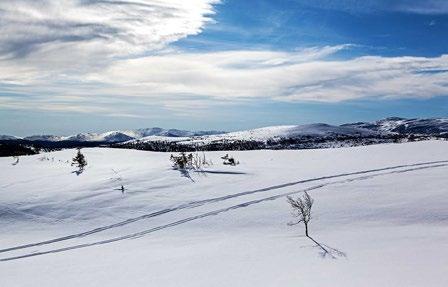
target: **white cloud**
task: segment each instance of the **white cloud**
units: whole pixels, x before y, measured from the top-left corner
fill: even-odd
[[[380,11],[413,13],[418,14],[448,14],[448,2],[445,0],[294,0],[297,2],[304,5],[323,9],[344,11],[351,13],[375,13]]]
[[[427,0],[423,1],[409,0],[407,1],[403,0],[398,2],[398,4],[394,8],[399,11],[420,14],[430,14],[434,15],[441,14],[448,14],[448,2],[445,0]]]
[[[157,105],[169,111],[181,111],[185,105],[202,112],[206,110],[208,105],[219,105],[243,100],[262,99],[281,101],[307,101],[336,102],[369,97],[394,98],[412,97],[417,98],[448,95],[448,56],[432,58],[416,57],[364,57],[342,60],[331,60],[332,55],[353,45],[314,47],[289,52],[262,50],[238,50],[219,52],[190,53],[169,49],[169,44],[182,38],[199,33],[210,19],[216,0],[16,0],[0,2],[0,95],[0,108],[42,109],[52,111],[64,111],[129,115],[133,112],[126,109],[126,104],[143,105]]]
[[[356,99],[377,97],[402,98],[417,98],[439,96],[448,96],[448,55],[435,58],[413,57],[362,57],[346,60],[333,61],[313,58],[309,58],[306,52],[294,52],[290,53],[266,51],[234,51],[228,52],[197,54],[176,54],[121,61],[100,73],[90,75],[91,79],[102,83],[106,83],[113,89],[105,88],[104,92],[114,90],[124,94],[146,97],[157,95],[180,95],[185,94],[207,96],[224,100],[231,100],[253,98],[265,98],[283,101],[310,101],[333,102]]]
[[[9,92],[34,95],[33,97],[0,102],[0,106],[14,105],[19,108],[22,102],[27,102],[24,106],[41,105],[49,109],[64,109],[69,106],[71,111],[84,109],[90,105],[94,109],[103,109],[110,113],[129,113],[124,106],[116,103],[140,103],[144,105],[157,105],[175,112],[190,102],[192,110],[205,111],[208,104],[213,105],[249,100],[267,99],[277,101],[302,101],[335,102],[368,98],[425,98],[437,96],[448,96],[448,55],[433,58],[419,57],[388,57],[372,56],[341,60],[329,60],[327,57],[351,45],[342,45],[333,47],[312,48],[293,52],[265,51],[233,51],[196,53],[174,52],[152,56],[115,61],[106,67],[99,70],[95,69],[81,74],[72,74],[64,69],[37,72],[38,67],[27,66],[22,63],[16,67],[11,63],[6,69],[10,72],[8,76],[0,76],[0,82],[16,82],[7,88]],[[26,75],[21,80],[20,74]]]
[[[16,0],[12,1],[0,1],[0,56],[20,58],[35,53],[57,53],[53,56],[54,64],[61,65],[64,61],[75,63],[84,59],[102,61],[111,57],[125,57],[159,49],[164,47],[168,44],[190,35],[198,34],[206,23],[210,20],[209,15],[213,14],[213,4],[220,2],[216,0],[72,0]]]

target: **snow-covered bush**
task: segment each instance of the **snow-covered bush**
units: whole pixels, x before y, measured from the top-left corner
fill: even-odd
[[[187,154],[183,152],[176,156],[171,154],[170,159],[173,164],[173,168],[176,169],[184,170],[185,169],[192,169],[193,167],[193,156],[191,153],[187,155]]]
[[[220,158],[223,159],[223,163],[224,165],[228,165],[235,166],[239,164],[239,161],[235,160],[232,156],[230,156],[227,154],[224,156]]]
[[[172,155],[171,154],[170,159],[173,164],[173,168],[175,169],[184,170],[199,170],[203,169],[204,166],[208,166],[212,164],[212,162],[207,160],[204,153],[203,153],[202,157],[197,153],[193,154],[191,153],[187,154],[183,152],[178,155]]]

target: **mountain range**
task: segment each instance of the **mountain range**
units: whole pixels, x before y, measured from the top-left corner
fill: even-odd
[[[82,133],[69,136],[47,135],[35,135],[22,138],[6,135],[0,135],[0,156],[7,156],[33,154],[43,151],[71,148],[94,147],[100,146],[166,152],[175,152],[205,150],[246,150],[269,149],[309,149],[341,147],[412,141],[431,139],[448,139],[448,118],[422,119],[408,119],[393,117],[371,122],[361,122],[338,125],[332,125],[321,123],[301,125],[276,126],[233,132],[207,131],[190,131],[173,129],[151,128],[133,130],[113,131],[102,133]]]
[[[440,136],[444,137],[448,136],[448,118],[422,119],[409,119],[393,117],[371,122],[361,122],[345,124],[338,126],[319,123],[313,124],[290,126],[275,126],[243,131],[226,133],[221,131],[190,131],[174,129],[150,128],[120,131],[111,131],[103,133],[84,133],[68,136],[46,135],[35,135],[22,138],[6,135],[0,135],[0,140],[6,141],[11,140],[17,140],[47,142],[90,142],[119,143],[137,141],[141,142],[156,141],[183,142],[181,141],[219,141],[224,140],[263,141],[279,139],[310,137],[318,138],[336,136],[369,137],[375,136],[406,135],[433,136]]]
[[[24,137],[23,138],[7,135],[0,135],[0,140],[21,140],[30,141],[53,142],[69,141],[72,142],[98,142],[115,143],[124,142],[136,139],[139,139],[150,136],[157,136],[170,138],[203,136],[224,133],[217,131],[197,131],[197,132],[174,129],[164,129],[155,127],[153,128],[147,128],[134,130],[116,131],[111,131],[103,133],[81,133],[69,136],[45,135],[35,135]]]
[[[400,134],[409,135],[407,134],[420,135],[444,136],[448,135],[448,118],[420,119],[407,119],[395,117],[391,117],[370,123],[368,122],[363,122],[348,124],[340,125],[343,127],[352,127],[370,130],[388,134]]]

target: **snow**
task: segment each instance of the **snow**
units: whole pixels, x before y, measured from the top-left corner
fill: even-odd
[[[376,132],[361,128],[351,127],[334,126],[326,124],[310,124],[308,125],[284,126],[274,126],[228,133],[211,135],[200,136],[172,139],[165,137],[147,137],[139,139],[138,142],[165,141],[170,142],[174,141],[183,144],[203,144],[230,141],[254,141],[265,142],[269,140],[290,139],[290,138],[317,137],[324,138],[338,136],[357,136],[362,137],[378,135]]]
[[[168,137],[166,138],[177,137],[189,137],[224,133],[217,131],[196,131],[198,132],[173,129],[164,129],[155,127],[153,128],[149,128],[133,130],[117,131],[111,131],[103,133],[84,133],[68,136],[40,135],[35,135],[23,138],[26,140],[35,141],[69,141],[92,142],[121,142],[153,136]],[[18,139],[17,137],[13,138],[7,136],[0,136],[0,140],[3,137],[5,140]]]
[[[14,136],[4,135],[0,135],[0,140],[18,140],[19,138]]]
[[[32,136],[27,137],[23,138],[26,140],[35,141],[59,141],[64,140],[64,137],[52,135],[34,135]]]
[[[366,122],[353,123],[336,126],[321,123],[304,125],[277,126],[227,133],[220,131],[189,131],[174,129],[164,129],[156,127],[132,130],[116,131],[111,131],[103,133],[84,133],[68,136],[44,135],[36,135],[23,138],[32,141],[69,141],[92,142],[107,142],[111,143],[136,141],[141,142],[163,141],[185,143],[204,143],[228,141],[258,141],[265,142],[268,140],[289,139],[291,138],[295,139],[304,137],[327,138],[337,136],[343,136],[366,137],[386,135],[407,134],[439,136],[445,136],[448,132],[448,118],[422,119],[407,119],[394,117],[384,119],[370,123]],[[12,140],[21,138],[0,135],[0,140]]]
[[[310,125],[290,126],[284,126],[270,127],[252,130],[212,136],[216,138],[223,137],[233,139],[246,139],[263,141],[274,138],[295,138],[305,136],[319,136],[321,137],[337,135],[361,135],[363,136],[376,134],[368,130],[355,128],[340,127],[324,124],[308,124]]]
[[[170,168],[169,154],[117,149],[95,148],[83,149],[89,166],[79,177],[72,173],[75,169],[68,163],[77,151],[67,150],[20,158],[19,164],[13,166],[13,158],[0,158],[0,250],[0,286],[294,286],[448,286],[448,224],[447,203],[448,141],[427,141],[410,143],[334,149],[307,150],[230,152],[241,164],[235,167],[222,165],[220,158],[226,152],[205,152],[206,157],[215,163],[202,173],[190,173],[191,179]],[[299,194],[305,190],[314,198],[313,218],[310,224],[310,235],[330,252],[324,259],[321,249],[303,235],[303,226],[286,226],[293,218],[285,198],[287,194]],[[54,241],[14,250],[6,250],[12,247],[48,241]],[[119,189],[122,184],[127,189],[123,195]]]
[[[371,135],[375,133],[364,129],[341,127],[324,124],[308,124],[310,125],[288,126],[279,126],[269,127],[252,130],[230,133],[229,134],[208,136],[213,139],[219,139],[224,138],[232,140],[249,140],[264,141],[275,138],[294,138],[304,136],[320,136],[345,135]]]
[[[366,128],[374,131],[378,131],[384,134],[401,134],[405,133],[409,134],[438,135],[443,135],[448,133],[448,118],[417,119],[408,119],[393,117],[384,119],[371,123],[362,123],[346,124],[342,126],[349,127]]]
[[[127,142],[127,143],[140,142],[186,142],[191,141],[192,138],[188,137],[177,137],[157,136],[153,136],[155,135],[151,136],[144,137],[138,140],[132,140]]]

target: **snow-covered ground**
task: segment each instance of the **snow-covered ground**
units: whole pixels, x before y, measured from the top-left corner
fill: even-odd
[[[0,286],[210,286],[444,286],[448,286],[448,141],[429,141],[403,144],[388,144],[364,147],[312,150],[231,152],[241,164],[235,167],[222,165],[220,158],[225,152],[207,152],[206,157],[215,163],[202,173],[190,172],[190,179],[170,167],[169,154],[127,150],[93,148],[83,150],[88,162],[85,172],[78,177],[68,162],[75,154],[74,149],[21,158],[16,166],[12,158],[0,158]],[[324,258],[323,250],[303,234],[303,226],[287,226],[293,218],[285,198],[289,194],[299,195],[306,190],[315,200],[309,234],[329,252]],[[122,184],[127,189],[123,195],[120,189]]]
[[[326,124],[307,124],[309,125],[285,126],[274,126],[242,131],[219,134],[213,134],[200,136],[184,137],[150,136],[144,137],[129,141],[126,143],[139,142],[155,142],[159,141],[174,142],[182,144],[199,144],[199,145],[219,142],[246,141],[256,141],[265,142],[269,140],[294,139],[310,137],[313,138],[333,138],[337,136],[349,136],[363,138],[363,137],[380,136],[379,132],[369,130],[364,128],[352,127],[334,126]]]

